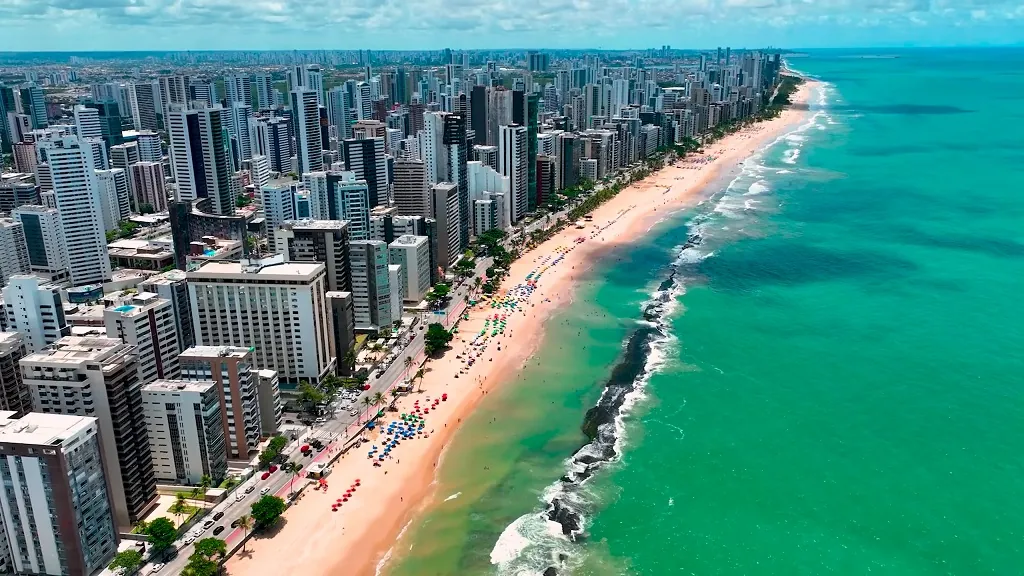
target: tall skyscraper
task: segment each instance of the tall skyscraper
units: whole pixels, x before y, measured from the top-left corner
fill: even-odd
[[[436,264],[446,271],[461,254],[461,233],[460,202],[458,185],[446,182],[433,185],[431,192],[432,200],[432,216],[437,222],[436,248],[437,260]]]
[[[323,170],[322,148],[318,99],[315,92],[307,88],[298,88],[291,91],[292,118],[295,134],[296,154],[298,161],[297,174]]]
[[[164,125],[168,126],[167,117],[173,105],[179,105],[187,109],[190,95],[189,86],[191,81],[190,77],[181,75],[163,76],[158,79],[159,85],[159,101],[162,105],[163,109]]]
[[[260,367],[277,371],[282,383],[295,388],[302,379],[316,385],[335,365],[326,300],[326,267],[323,263],[285,262],[283,257],[277,256],[260,261],[247,260],[240,262],[211,261],[195,271],[187,273],[193,317],[198,344],[202,346],[253,346],[257,363]]]
[[[259,191],[266,222],[266,231],[269,246],[273,247],[275,243],[275,236],[279,225],[286,221],[296,219],[296,195],[301,187],[301,183],[287,178],[273,180],[262,186]]]
[[[269,73],[256,73],[251,76],[250,88],[257,110],[263,110],[275,108],[273,79]]]
[[[353,240],[350,244],[352,263],[352,292],[354,312],[355,329],[372,332],[384,327],[390,326],[393,320],[391,312],[391,296],[389,267],[389,255],[387,243],[377,240]]]
[[[223,418],[223,432],[228,458],[246,460],[257,448],[262,432],[260,407],[258,399],[258,385],[254,363],[255,355],[252,347],[214,346],[196,346],[183,351],[179,358],[183,379],[203,382],[214,381],[222,392],[220,396],[220,408]]]
[[[284,222],[279,227],[275,236],[277,252],[285,257],[286,261],[295,262],[322,262],[326,265],[327,291],[351,291],[350,237],[348,228],[349,222],[341,220],[313,220],[308,219]]]
[[[22,205],[13,211],[12,216],[21,223],[25,236],[31,273],[54,282],[61,282],[70,276],[70,265],[66,249],[66,243],[58,209],[35,205]]]
[[[181,348],[178,340],[173,306],[170,301],[159,298],[155,293],[137,293],[129,302],[107,309],[103,312],[107,336],[120,339],[126,343],[134,346],[138,361],[139,378],[143,385],[159,379],[177,379],[180,373],[178,358]]]
[[[156,213],[168,210],[168,200],[164,182],[164,176],[162,164],[155,162],[138,162],[130,166],[131,186],[134,204],[137,210],[148,204]]]
[[[396,160],[394,167],[394,203],[400,215],[431,217],[430,185],[425,163],[419,160]]]
[[[444,117],[443,134],[442,142],[446,150],[447,162],[447,180],[454,183],[458,186],[460,217],[460,250],[468,248],[470,237],[470,205],[467,166],[469,150],[469,143],[467,137],[467,124],[465,115],[461,113],[453,113]]]
[[[126,171],[119,168],[104,170],[95,170],[96,179],[98,186],[101,212],[105,231],[117,229],[120,222],[127,219],[130,215],[130,201],[129,186]]]
[[[486,86],[478,85],[472,87],[470,97],[470,114],[472,122],[472,128],[474,132],[474,144],[481,145],[487,145],[487,105],[488,95]]]
[[[352,138],[352,125],[354,121],[352,117],[352,104],[350,95],[344,86],[336,86],[329,91],[327,100],[328,114],[331,124],[337,128],[338,134],[338,138],[342,140]]]
[[[527,158],[526,127],[514,124],[501,127],[499,146],[499,172],[511,179],[511,220],[514,224],[525,216],[528,206]]]
[[[32,411],[31,394],[23,382],[20,369],[19,362],[27,353],[22,335],[17,332],[0,332],[0,410],[13,412],[16,417],[20,417]]]
[[[295,169],[291,162],[294,151],[292,145],[291,122],[284,118],[272,118],[267,123],[267,151],[266,155],[269,159],[271,170],[283,174],[291,172]]]
[[[145,421],[135,348],[115,338],[78,337],[67,336],[44,350],[27,356],[20,361],[24,383],[30,388],[34,404],[43,413],[96,416],[99,425],[102,459],[109,485],[115,521],[119,530],[127,530],[157,504],[156,484]]]
[[[80,138],[102,138],[102,133],[98,110],[81,105],[75,105],[73,112],[77,136]]]
[[[0,286],[6,285],[11,277],[18,274],[27,274],[31,271],[26,240],[23,224],[18,220],[10,218],[0,218]]]
[[[252,110],[249,104],[235,102],[225,109],[227,120],[226,125],[229,135],[233,171],[240,170],[243,162],[250,160],[253,154],[252,149],[252,138],[250,132],[250,122],[252,118]]]
[[[164,117],[163,109],[160,98],[160,91],[159,84],[155,81],[143,81],[132,85],[131,92],[134,96],[132,109],[134,124],[137,130],[147,130],[156,131],[163,127]]]
[[[348,170],[354,172],[356,180],[363,180],[367,183],[371,208],[388,203],[389,184],[384,142],[383,138],[369,138],[360,140],[344,140],[342,145],[343,156]]]
[[[365,120],[372,119],[372,101],[370,85],[365,82],[360,82],[355,85],[354,102],[354,107],[356,111],[356,120]]]
[[[216,482],[225,477],[227,466],[227,452],[225,440],[225,423],[220,404],[221,386],[215,381],[161,380],[142,386],[142,397],[154,466],[154,474],[158,480],[175,485],[199,485],[204,475]]]
[[[420,302],[425,296],[430,287],[430,254],[429,239],[424,236],[402,235],[395,239],[389,246],[390,262],[401,266],[404,285],[403,293],[406,301],[415,302]]]
[[[218,107],[190,110],[175,105],[169,112],[169,131],[173,174],[176,182],[178,200],[191,201],[202,198],[209,198],[212,212],[219,215],[234,214],[235,200],[231,193],[231,156],[224,108]]]
[[[69,265],[70,279],[73,286],[102,283],[111,280],[111,268],[107,250],[99,187],[93,156],[77,137],[68,136],[55,140],[42,141],[37,145],[41,160],[47,165],[49,174],[52,179],[53,198],[61,219]]]
[[[45,97],[42,88],[33,83],[22,87],[20,90],[23,111],[30,116],[33,129],[41,129],[49,126],[48,117],[45,104]]]
[[[9,540],[10,572],[18,574],[59,575],[89,575],[105,569],[117,551],[117,539],[109,487],[110,478],[103,469],[99,421],[93,417],[32,413],[17,418],[9,412],[0,415],[0,518],[4,540]]]
[[[172,316],[175,322],[175,329],[181,351],[194,346],[194,332],[192,321],[186,274],[180,270],[171,270],[164,273],[147,278],[139,287],[143,291],[157,294],[161,299],[169,301],[173,311]]]
[[[370,236],[370,216],[371,208],[368,185],[365,180],[356,180],[354,172],[331,172],[327,173],[328,204],[328,217],[333,220],[344,220],[350,222],[348,227],[351,240],[367,240]]]
[[[224,78],[226,97],[228,104],[240,103],[247,106],[251,106],[252,100],[251,84],[248,77],[241,75],[229,75]]]

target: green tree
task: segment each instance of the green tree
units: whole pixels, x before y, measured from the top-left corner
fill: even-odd
[[[270,528],[275,524],[286,509],[286,503],[282,498],[268,494],[263,496],[252,505],[251,511],[256,530],[264,530]]]
[[[372,400],[373,404],[378,406],[385,403],[385,395],[379,391],[372,395]]]
[[[407,374],[406,375],[406,380],[409,381],[409,373],[412,366],[414,362],[411,356],[407,356],[403,361],[404,366],[406,369]]]
[[[197,541],[194,549],[195,553],[200,554],[207,558],[212,559],[215,557],[220,558],[226,557],[227,551],[226,542],[218,538],[209,537]]]
[[[235,522],[235,526],[243,530],[243,551],[245,551],[246,545],[246,540],[249,532],[253,526],[253,520],[251,516],[247,515],[241,515]]]
[[[289,492],[290,494],[294,494],[294,481],[298,476],[302,469],[302,466],[296,462],[290,461],[281,466],[282,471],[292,476],[290,481]]]
[[[200,485],[203,500],[205,501],[206,494],[208,490],[213,484],[213,480],[211,476],[203,474],[200,480]]]
[[[367,420],[369,420],[369,409],[373,404],[373,400],[368,396],[364,396],[361,401],[366,409],[367,413]]]
[[[325,397],[324,393],[312,385],[308,381],[302,380],[298,387],[300,401],[303,405],[305,410],[312,413],[317,405],[325,401]]]
[[[343,363],[349,373],[351,373],[355,369],[356,361],[356,354],[354,348],[350,348],[346,353],[344,358]]]
[[[186,497],[185,493],[177,492],[175,502],[168,508],[168,512],[174,515],[179,520],[177,525],[181,526],[181,517],[189,511],[189,506],[186,501]]]
[[[132,547],[116,554],[111,562],[108,566],[109,569],[125,576],[131,575],[136,573],[142,565],[143,561],[142,553]]]
[[[439,323],[431,323],[428,327],[425,337],[425,348],[428,355],[432,356],[445,349],[454,336]]]
[[[216,576],[220,571],[220,567],[219,563],[197,552],[189,556],[189,561],[181,573],[185,576]]]
[[[420,367],[413,376],[413,380],[418,380],[419,384],[418,391],[421,391],[422,382],[424,375],[425,377],[426,369],[422,367]]]
[[[159,554],[170,548],[177,537],[177,530],[171,521],[165,518],[161,517],[155,519],[146,526],[146,534],[149,538],[151,545],[154,554]]]

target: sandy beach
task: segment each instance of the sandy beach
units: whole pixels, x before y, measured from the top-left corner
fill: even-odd
[[[486,301],[470,309],[449,349],[441,358],[429,360],[421,392],[399,399],[397,413],[386,413],[381,429],[367,435],[370,442],[349,452],[335,464],[326,492],[309,488],[285,514],[283,523],[271,537],[254,538],[225,565],[232,576],[373,574],[406,524],[435,499],[433,480],[444,450],[463,420],[489,391],[510,379],[540,345],[545,321],[555,310],[571,301],[575,283],[609,248],[636,240],[669,215],[699,202],[722,176],[732,174],[742,161],[807,119],[808,111],[790,109],[774,120],[754,125],[705,148],[705,154],[689,156],[633,185],[596,210],[583,230],[571,226],[515,261],[494,302]],[[806,82],[793,97],[795,103],[806,103],[815,85]],[[401,423],[400,414],[417,414],[423,423]],[[358,479],[359,485],[334,511],[332,507]],[[399,421],[390,434],[386,431],[391,421]],[[235,530],[227,540],[239,537]]]

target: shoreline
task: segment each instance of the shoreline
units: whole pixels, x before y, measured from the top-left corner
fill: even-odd
[[[544,324],[553,312],[572,302],[578,278],[587,274],[612,249],[633,242],[665,219],[708,198],[723,178],[733,179],[744,160],[764,149],[811,115],[810,111],[787,108],[779,118],[753,125],[706,147],[704,155],[687,157],[626,188],[592,212],[593,220],[583,231],[569,226],[514,262],[498,294],[504,294],[541,270],[535,291],[519,292],[516,307],[502,310],[507,317],[506,333],[487,338],[487,345],[474,348],[467,342],[496,312],[488,305],[473,307],[444,357],[427,361],[428,374],[422,381],[422,389],[398,400],[399,413],[413,413],[415,402],[429,409],[422,437],[405,441],[378,467],[357,448],[335,463],[328,492],[308,490],[284,513],[284,521],[271,537],[252,539],[246,553],[233,555],[225,565],[231,575],[255,575],[297,572],[305,574],[373,574],[386,569],[401,553],[393,553],[408,527],[426,510],[437,504],[436,467],[443,462],[451,437],[489,391],[509,381],[544,341]],[[357,477],[362,482],[356,493],[335,512],[330,506]],[[815,82],[807,81],[794,96],[794,103],[806,104]],[[469,350],[480,354],[473,366],[460,373]],[[374,431],[366,447],[384,442],[379,431]],[[381,421],[397,420],[397,414],[388,413]],[[536,336],[515,339],[516,333]],[[447,401],[434,402],[447,393]]]

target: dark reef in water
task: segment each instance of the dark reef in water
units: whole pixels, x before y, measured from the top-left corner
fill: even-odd
[[[580,428],[589,440],[572,455],[567,472],[560,480],[564,490],[568,491],[581,484],[595,473],[598,468],[616,457],[615,444],[617,440],[615,420],[620,413],[627,397],[635,388],[646,372],[648,361],[654,342],[664,335],[661,324],[667,303],[673,299],[672,290],[676,283],[677,267],[673,266],[668,277],[659,285],[657,294],[643,310],[643,319],[651,324],[640,327],[629,337],[622,360],[615,366],[596,405],[588,410]],[[563,498],[554,498],[549,502],[545,515],[547,519],[561,525],[563,534],[574,542],[584,538],[582,517],[578,511],[572,509]],[[686,250],[700,245],[704,239],[698,234],[691,234],[681,250]],[[557,569],[553,566],[544,571],[545,576],[557,575]]]

